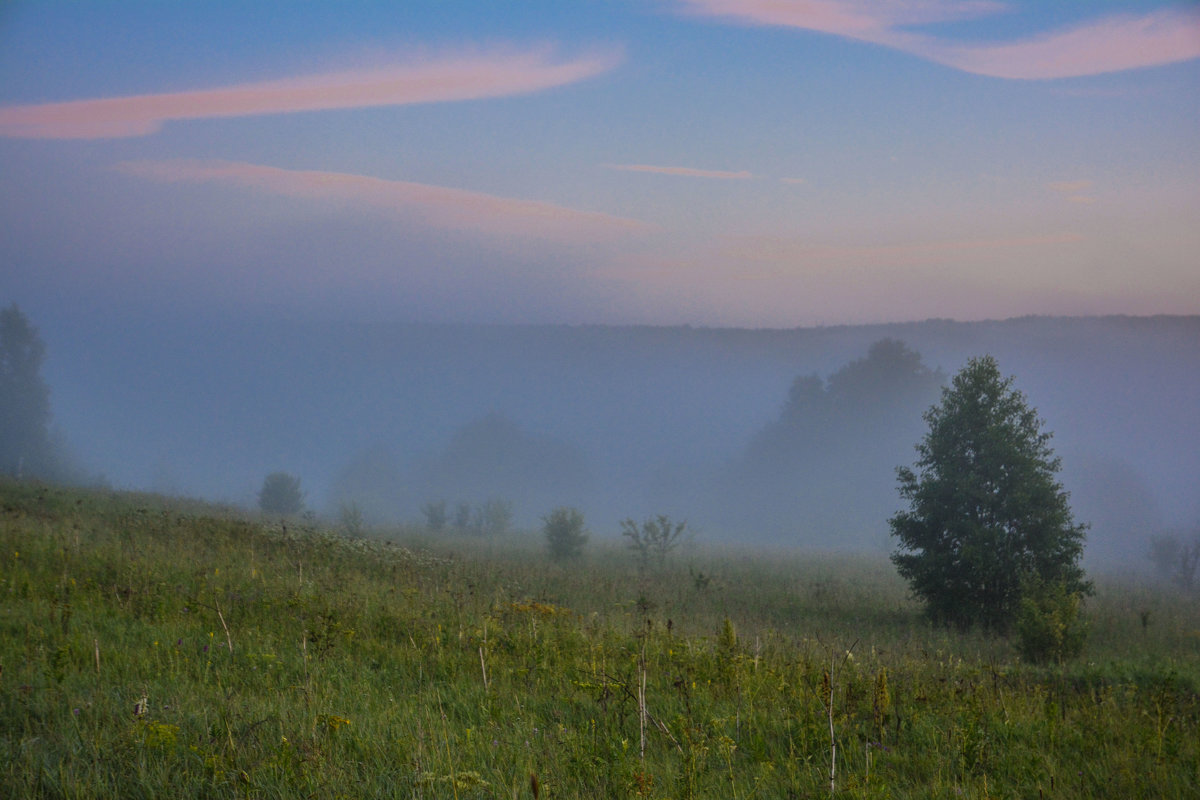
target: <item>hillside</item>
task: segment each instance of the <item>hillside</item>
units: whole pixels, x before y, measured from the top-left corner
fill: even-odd
[[[142,495],[74,492],[4,482],[0,487],[0,592],[0,795],[29,798],[139,796],[206,797],[798,797],[829,793],[832,756],[835,796],[904,798],[1012,796],[1185,798],[1200,790],[1200,666],[1195,603],[1132,584],[1102,582],[1086,611],[1092,639],[1082,660],[1050,670],[1020,664],[1007,641],[928,628],[887,565],[863,558],[754,558],[734,552],[690,551],[655,575],[638,576],[627,553],[601,548],[571,568],[548,564],[533,541],[436,540],[414,529],[401,540],[344,540],[330,532],[246,518],[189,502]]]

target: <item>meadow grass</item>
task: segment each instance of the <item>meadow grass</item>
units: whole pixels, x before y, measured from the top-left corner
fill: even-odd
[[[773,798],[1200,797],[1200,615],[1195,598],[1131,581],[1101,578],[1085,612],[1091,635],[1083,658],[1052,668],[1022,664],[1004,639],[928,626],[884,557],[786,554],[700,548],[681,554],[663,570],[639,575],[632,554],[601,542],[579,564],[553,564],[533,536],[491,541],[406,529],[350,540],[324,529],[154,496],[69,490],[7,482],[0,493],[0,797],[289,797],[509,798],[538,797]]]

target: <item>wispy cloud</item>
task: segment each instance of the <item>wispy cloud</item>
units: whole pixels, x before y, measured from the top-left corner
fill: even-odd
[[[644,165],[640,164],[612,164],[605,167],[615,170],[656,174],[673,176],[728,180],[745,180],[755,177],[752,173],[745,171],[731,171],[700,169],[688,167]]]
[[[1143,14],[1112,15],[1073,27],[1002,43],[961,42],[914,32],[908,27],[985,15],[1005,9],[1003,4],[988,2],[962,2],[955,0],[895,0],[886,3],[869,0],[799,0],[790,4],[776,0],[679,0],[691,13],[737,20],[741,23],[807,29],[886,46],[964,71],[999,78],[1035,80],[1084,76],[1173,63],[1200,58],[1200,10],[1170,8]]]
[[[573,83],[612,69],[621,58],[613,54],[594,55],[558,61],[547,48],[521,52],[497,52],[439,57],[377,69],[335,72],[203,90],[16,106],[0,107],[0,136],[22,138],[88,139],[142,136],[154,133],[167,121],[331,110],[467,100],[525,94]]]
[[[1092,188],[1093,184],[1092,180],[1076,180],[1074,181],[1059,181],[1047,183],[1047,187],[1053,191],[1066,196],[1069,203],[1088,205],[1093,204],[1097,201],[1094,196],[1083,194]]]
[[[1077,180],[1073,181],[1058,181],[1047,184],[1048,188],[1059,193],[1072,194],[1084,191],[1092,187],[1093,183],[1091,180]]]
[[[216,183],[245,187],[285,197],[355,203],[387,212],[414,216],[435,227],[506,237],[518,237],[562,241],[594,241],[652,229],[646,224],[635,220],[569,208],[547,203],[496,196],[472,191],[335,172],[290,170],[261,165],[213,160],[124,161],[114,167],[120,172],[162,182]]]

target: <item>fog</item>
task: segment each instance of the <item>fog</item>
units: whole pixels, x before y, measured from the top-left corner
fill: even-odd
[[[1077,519],[1092,523],[1085,560],[1092,565],[1145,563],[1148,536],[1164,528],[1194,525],[1200,513],[1200,317],[1025,318],[994,322],[947,322],[776,330],[561,326],[477,326],[274,322],[207,324],[141,319],[137,323],[61,318],[29,312],[47,344],[46,367],[55,425],[82,463],[113,486],[185,494],[251,506],[264,476],[279,469],[300,476],[310,510],[331,515],[352,504],[374,525],[421,521],[425,503],[481,505],[495,498],[510,502],[517,527],[532,528],[556,505],[578,506],[596,536],[616,535],[620,519],[662,513],[688,521],[700,541],[882,551],[890,548],[886,519],[899,508],[894,468],[912,463],[925,409],[937,400],[940,385],[971,357],[991,353],[1046,422]]]

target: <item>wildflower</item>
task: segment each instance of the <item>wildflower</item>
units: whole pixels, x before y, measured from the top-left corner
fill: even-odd
[[[352,724],[349,719],[335,715],[322,715],[318,718],[318,722],[326,727],[330,730],[336,730],[340,728]]]

